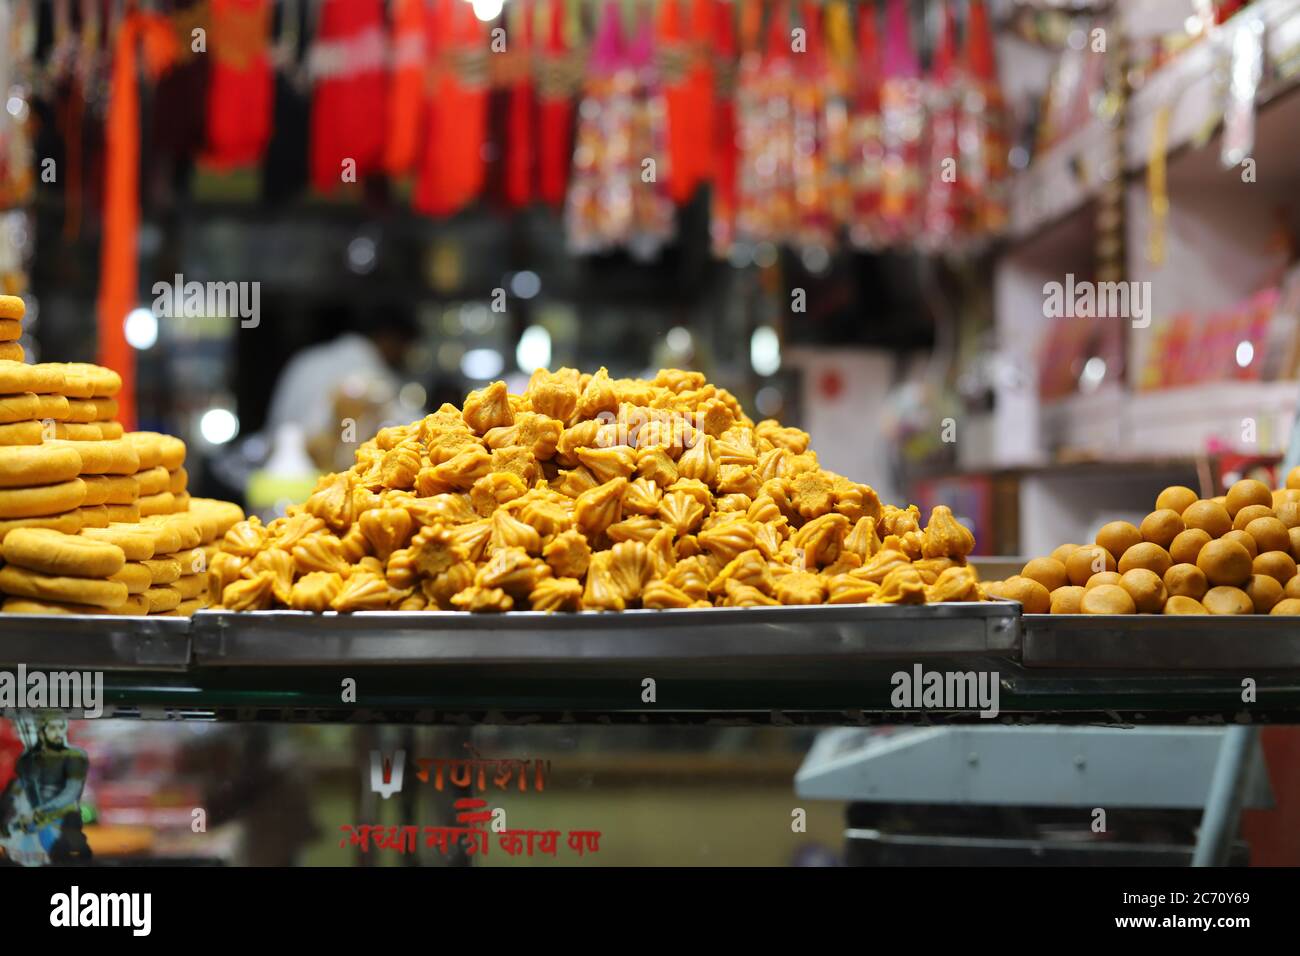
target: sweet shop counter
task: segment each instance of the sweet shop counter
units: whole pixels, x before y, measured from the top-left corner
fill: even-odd
[[[1264,723],[1300,720],[1300,636],[1291,619],[1277,616],[1201,617],[1033,615],[1012,601],[903,606],[873,605],[488,615],[448,612],[331,614],[202,611],[190,618],[7,615],[0,619],[0,670],[52,668],[103,673],[105,714],[122,717],[240,721],[534,724],[538,723],[891,724],[981,721],[1076,723]]]

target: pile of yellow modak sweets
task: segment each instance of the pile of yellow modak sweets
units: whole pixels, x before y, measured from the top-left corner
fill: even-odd
[[[604,368],[591,375],[568,369],[535,372],[522,396],[510,394],[502,381],[470,393],[460,409],[449,404],[411,425],[383,429],[359,448],[352,468],[323,478],[307,501],[266,526],[254,518],[230,528],[209,568],[212,605],[231,610],[286,608],[310,611],[451,610],[479,612],[655,609],[869,603],[911,604],[982,600],[975,572],[965,563],[974,539],[946,507],[936,507],[923,527],[918,509],[882,505],[873,489],[821,468],[806,433],[771,420],[753,423],[730,392],[707,383],[697,371],[661,370],[652,380],[611,378]]]

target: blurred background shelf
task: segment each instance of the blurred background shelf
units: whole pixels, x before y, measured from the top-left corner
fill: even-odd
[[[1290,158],[1285,130],[1294,130],[1294,102],[1273,116],[1275,101],[1295,99],[1291,95],[1300,81],[1300,4],[1295,0],[1255,0],[1197,43],[1160,68],[1136,89],[1129,100],[1126,122],[1126,170],[1136,172],[1149,164],[1158,114],[1166,107],[1170,109],[1165,154],[1175,154],[1188,147],[1218,154],[1207,142],[1217,144],[1230,82],[1232,46],[1237,31],[1257,19],[1264,24],[1263,41],[1267,62],[1275,65],[1266,75],[1255,98],[1262,133],[1252,154],[1261,166],[1275,165]],[[1150,33],[1196,15],[1194,4],[1177,1],[1148,2],[1118,4],[1119,15],[1128,30]]]

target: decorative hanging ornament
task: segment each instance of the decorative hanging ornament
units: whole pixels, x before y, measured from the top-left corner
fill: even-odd
[[[792,45],[794,37],[786,4],[778,1],[772,8],[765,33],[754,49],[742,55],[737,100],[737,116],[740,151],[737,224],[740,239],[754,243],[778,243],[794,233],[796,225],[793,100],[798,81],[794,71]],[[755,0],[751,9],[761,17],[761,8]]]
[[[913,239],[919,225],[922,174],[921,170],[924,124],[924,88],[911,37],[905,0],[887,0],[883,82],[881,86],[882,143],[883,147],[881,217],[888,239],[895,245],[909,244]]]
[[[850,242],[858,249],[879,249],[885,242],[885,230],[882,218],[882,166],[885,159],[881,125],[880,96],[882,65],[877,21],[878,11],[872,2],[859,3],[857,22],[858,66],[850,125],[850,141],[852,161],[850,175],[853,209],[853,217],[848,230]]]
[[[971,231],[978,235],[993,235],[1004,231],[1008,222],[1007,184],[1009,180],[1008,157],[1010,146],[1007,114],[997,73],[993,37],[983,0],[970,0],[966,29],[964,64],[968,81],[962,101],[960,143],[961,149],[960,177],[966,183],[971,207]]]
[[[424,118],[426,76],[427,32],[425,0],[397,0],[393,15],[392,66],[389,85],[388,118],[388,136],[385,144],[384,170],[391,177],[406,176],[416,167]]]
[[[572,155],[573,98],[580,82],[580,73],[569,52],[565,37],[566,8],[564,0],[543,0],[543,36],[537,70],[537,94],[539,102],[537,139],[538,153],[539,198],[554,209],[564,204]]]
[[[630,42],[625,40],[618,5],[611,0],[604,6],[592,48],[584,94],[580,105],[572,175],[566,207],[566,225],[570,249],[582,255],[624,248],[639,260],[653,257],[673,233],[673,205],[658,172],[665,155],[663,137],[664,108],[653,66],[653,24],[643,11]]]
[[[834,229],[838,233],[849,228],[853,220],[853,199],[852,184],[853,152],[851,125],[857,57],[854,47],[852,14],[847,0],[830,0],[825,9],[826,71],[827,94],[825,108],[825,136],[827,211]]]
[[[432,216],[447,216],[463,208],[481,193],[485,177],[483,152],[487,129],[487,67],[481,27],[470,5],[461,0],[435,0],[430,26],[429,46],[431,62],[426,131],[420,162],[420,176],[414,196],[414,208]]]
[[[497,58],[506,57],[509,68],[505,80],[507,90],[504,171],[504,192],[507,205],[515,210],[525,207],[533,200],[535,179],[535,133],[537,117],[537,104],[531,66],[533,46],[533,30],[534,10],[531,0],[517,0],[511,6],[512,18],[507,36],[508,48]]]
[[[936,250],[955,245],[963,231],[967,217],[963,179],[959,174],[959,132],[962,83],[958,68],[955,14],[951,3],[943,3],[940,13],[940,31],[933,57],[927,93],[929,118],[928,157],[924,167],[925,184],[923,218],[920,239],[924,248]]]
[[[827,249],[834,244],[835,226],[830,213],[831,177],[828,149],[827,108],[831,80],[821,18],[821,6],[809,0],[800,3],[803,47],[794,58],[796,82],[791,100],[793,120],[793,171],[796,211],[795,232],[784,240],[797,247]]]
[[[666,110],[667,165],[658,172],[666,178],[670,196],[677,205],[685,205],[707,177],[708,149],[707,128],[711,102],[706,90],[700,88],[700,72],[696,67],[695,46],[690,39],[690,33],[682,17],[680,0],[661,0],[656,30],[658,64]]]
[[[221,170],[259,163],[271,136],[274,87],[269,47],[271,12],[270,0],[209,0],[210,18],[209,52],[212,60],[208,89],[208,139],[205,161]],[[188,54],[193,47],[182,39],[184,45],[178,47]]]
[[[382,168],[386,124],[384,120],[386,72],[388,54],[382,0],[322,0],[316,36],[309,57],[309,70],[314,83],[311,123],[311,183],[321,193],[331,193],[343,184],[357,182]]]
[[[738,159],[736,109],[737,49],[736,13],[731,2],[715,3],[712,32],[714,68],[716,78],[712,124],[711,176],[713,183],[710,222],[711,247],[715,256],[724,257],[730,253],[735,236],[735,220],[737,200],[737,167]]]

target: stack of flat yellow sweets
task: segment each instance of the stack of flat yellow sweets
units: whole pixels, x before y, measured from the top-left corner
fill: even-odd
[[[170,514],[186,510],[187,496],[180,501],[171,491],[173,473],[183,469],[186,451],[184,443],[176,437],[152,432],[132,432],[125,436],[127,442],[132,445],[140,459],[140,470],[136,475],[139,491],[138,505],[141,517]]]
[[[0,360],[23,362],[26,353],[19,342],[22,334],[22,321],[25,316],[25,303],[20,297],[0,294]]]
[[[81,461],[75,453],[42,445],[49,421],[36,417],[68,403],[60,393],[65,383],[61,370],[50,366],[34,366],[8,360],[0,360],[0,433],[0,535],[15,527],[32,526],[75,532],[83,524],[79,511],[85,501],[88,488],[80,479]]]
[[[228,529],[243,518],[242,509],[232,503],[194,497],[190,502],[189,510],[165,516],[146,517],[144,523],[173,527],[181,536],[180,547],[163,557],[175,564],[176,573],[165,585],[168,592],[175,594],[177,603],[168,613],[187,616],[209,605],[207,581],[207,569],[218,548],[217,541]]]
[[[79,511],[83,527],[103,528],[112,522],[134,522],[138,520],[136,473],[139,469],[138,454],[124,441],[120,424],[100,420],[101,408],[116,415],[116,397],[121,387],[120,377],[110,370],[91,365],[69,363],[32,366],[54,370],[64,376],[60,396],[68,407],[57,411],[43,422],[46,447],[75,452],[81,460],[80,478],[88,491]],[[105,433],[105,424],[116,426]]]
[[[188,614],[206,604],[206,571],[218,538],[243,517],[242,510],[230,503],[190,498],[186,489],[185,444],[175,437],[148,432],[126,433],[116,419],[120,377],[110,370],[83,363],[29,365],[0,358],[0,544],[6,566],[0,569],[0,592],[7,596],[1,610],[10,613]],[[21,299],[0,296],[0,335],[7,334],[6,320],[21,323]]]

